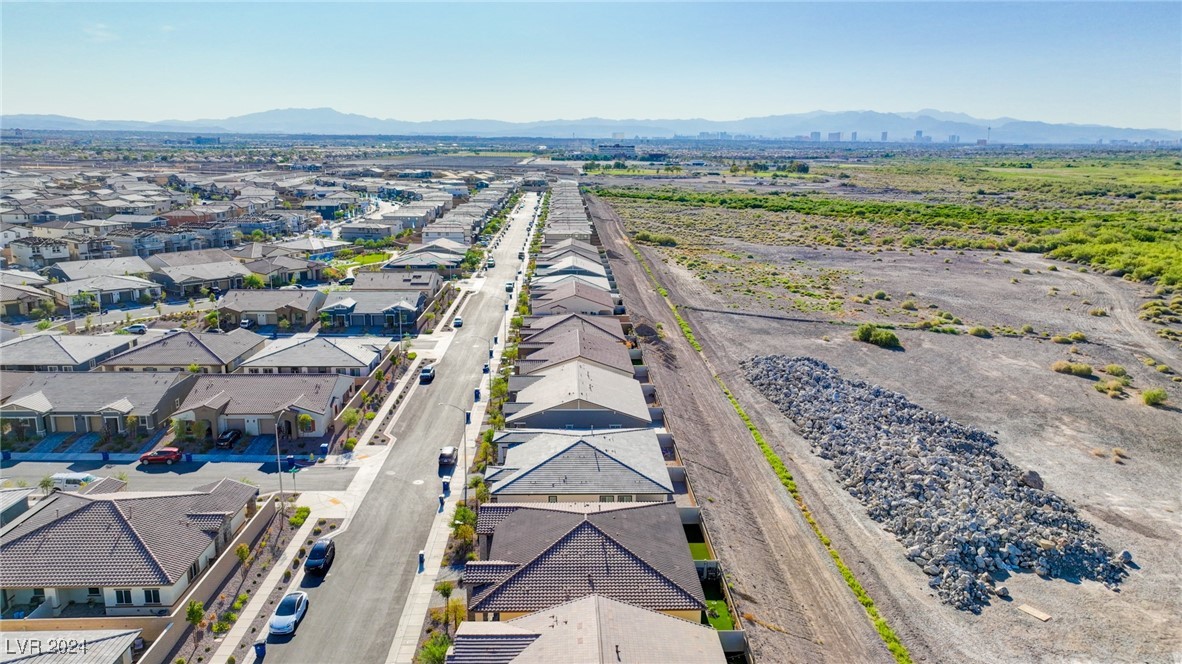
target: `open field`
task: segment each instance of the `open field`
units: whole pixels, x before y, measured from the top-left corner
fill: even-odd
[[[855,222],[859,208],[823,200],[827,214],[760,208],[733,209],[719,200],[647,200],[602,198],[622,215],[629,233],[648,232],[642,251],[720,375],[788,465],[814,515],[913,655],[948,661],[1176,661],[1182,653],[1179,541],[1182,504],[1177,478],[1182,467],[1182,356],[1176,292],[1160,278],[1174,266],[1163,264],[1156,282],[1116,278],[1029,252],[972,249],[973,243],[989,237],[980,216],[959,228],[909,221],[905,229],[871,215]],[[996,436],[999,452],[1017,467],[1039,472],[1050,490],[1075,507],[1113,551],[1130,550],[1136,565],[1116,593],[1093,581],[1045,580],[1031,573],[1014,573],[1005,581],[1014,601],[995,600],[978,616],[940,604],[921,569],[905,557],[906,552],[833,477],[790,421],[744,380],[738,364],[751,356],[773,354],[821,358],[848,379],[862,379],[900,393],[921,406]],[[855,324],[868,322],[891,327],[903,346],[893,351],[852,340]],[[1002,236],[1046,237],[1019,224],[998,223]],[[1176,230],[1146,241],[1149,246],[1178,251]],[[1091,377],[1052,371],[1055,362],[1090,366]],[[1166,406],[1144,406],[1142,396],[1152,388],[1166,391]],[[1053,616],[1045,624],[1016,609],[1025,603]],[[950,250],[940,237],[963,237],[963,248]],[[1171,225],[1171,213],[1159,208],[1157,219]],[[1067,209],[1056,223],[1081,212]],[[900,247],[901,236],[920,237]]]

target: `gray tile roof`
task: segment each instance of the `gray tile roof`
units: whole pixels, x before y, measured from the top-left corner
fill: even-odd
[[[579,298],[600,306],[603,309],[611,310],[614,306],[614,301],[611,293],[579,281],[571,281],[559,285],[549,290],[540,297],[534,299],[534,307],[539,308],[563,304],[563,300],[574,298]]]
[[[467,563],[473,574],[485,577],[506,572],[507,562],[518,565],[498,581],[474,585],[469,600],[469,610],[481,612],[537,611],[593,593],[656,611],[705,609],[705,597],[686,540],[677,508],[673,503],[640,503],[628,508],[582,514],[536,507],[522,508],[508,515],[495,529],[489,554],[494,569],[484,569],[480,561]]]
[[[432,294],[439,290],[442,284],[442,279],[436,272],[428,271],[403,271],[367,272],[359,272],[354,275],[355,281],[352,287],[353,292],[364,290],[420,290]]]
[[[227,479],[189,491],[167,493],[125,492],[90,495],[62,493],[45,500],[38,510],[0,534],[0,556],[5,562],[0,568],[0,586],[7,588],[147,586],[167,586],[179,580],[216,537],[224,522],[255,498],[256,487]]]
[[[548,664],[555,662],[580,664],[725,664],[726,658],[717,634],[710,626],[673,617],[597,595],[588,596],[550,607],[546,610],[503,622],[469,621],[462,623],[457,633],[452,654],[446,660],[447,664]]]
[[[424,292],[417,290],[363,290],[361,291],[334,291],[329,293],[321,309],[326,310],[339,306],[349,310],[350,314],[381,314],[395,307],[399,307],[417,310],[425,297]]]
[[[237,312],[273,311],[286,307],[290,307],[298,311],[316,313],[325,299],[325,295],[322,291],[307,289],[292,289],[288,290],[274,289],[248,290],[244,289],[229,290],[218,300],[218,307]]]
[[[212,407],[227,415],[245,415],[272,414],[290,406],[316,413],[326,413],[332,411],[332,397],[341,393],[343,387],[352,383],[352,378],[334,374],[202,374],[196,376],[194,385],[188,396],[177,410],[178,414],[202,406]]]
[[[77,493],[85,495],[90,495],[116,493],[125,489],[128,483],[113,477],[103,477],[98,480],[85,485]]]
[[[580,326],[558,330],[556,334],[546,335],[545,345],[518,362],[519,372],[523,375],[534,374],[556,365],[576,359],[580,359],[616,370],[628,376],[634,375],[634,368],[627,348],[619,341],[602,332],[599,328],[585,329]]]
[[[518,392],[516,401],[528,405],[506,418],[509,423],[516,422],[542,411],[558,408],[587,410],[592,409],[608,410],[645,422],[651,422],[648,408],[639,383],[630,375],[624,375],[576,360],[544,370],[538,374],[541,378]]]
[[[170,268],[220,263],[234,260],[234,256],[220,248],[204,249],[156,254],[145,259],[146,263],[156,268]]]
[[[231,364],[235,359],[250,356],[264,345],[265,337],[245,329],[234,329],[227,333],[196,333],[186,330],[166,335],[111,358],[102,363],[103,367],[138,366],[177,366],[185,368],[194,363],[203,366],[215,366]]]
[[[94,413],[103,410],[115,411],[123,415],[146,416],[157,410],[168,391],[179,383],[191,379],[191,375],[185,373],[75,372],[39,372],[31,374],[21,387],[5,402],[4,409],[20,408],[42,413],[52,412],[65,413]],[[163,404],[167,408],[173,404]]]
[[[164,276],[175,283],[183,283],[189,281],[212,281],[237,277],[246,277],[252,274],[241,262],[232,259],[226,261],[170,267],[161,267],[156,269],[156,273]]]
[[[154,269],[140,257],[120,257],[108,259],[63,262],[55,264],[53,268],[65,275],[67,279],[72,280],[106,275],[143,274],[151,273]]]
[[[32,336],[25,336],[0,344],[0,365],[43,366],[71,366],[84,364],[98,356],[135,343],[124,335],[94,336],[43,334]]]
[[[99,276],[73,280],[42,286],[47,290],[67,296],[71,296],[81,292],[90,292],[101,291],[105,292],[126,290],[147,289],[159,290],[160,285],[152,281],[134,276],[112,275]]]
[[[559,274],[555,275],[533,278],[530,283],[531,292],[540,296],[542,291],[554,289],[569,283],[582,283],[591,287],[610,292],[612,291],[612,286],[606,277],[591,276],[576,274]]]
[[[141,633],[140,629],[86,630],[31,631],[7,632],[0,642],[0,664],[109,664],[122,661],[122,657],[132,646]],[[85,653],[80,648],[73,650],[65,647],[53,650],[48,647],[50,643],[70,643],[85,644]],[[42,644],[41,648],[31,652],[28,647],[30,643]],[[26,646],[22,652],[22,643]]]
[[[622,341],[626,339],[622,326],[619,320],[613,317],[593,316],[581,314],[563,314],[552,316],[542,316],[530,321],[528,327],[521,329],[522,337],[530,342],[539,341],[545,338],[539,335],[548,330],[554,330],[549,334],[556,334],[560,328],[577,327],[586,330],[593,327],[603,331],[615,338]]]
[[[509,448],[504,465],[490,468],[486,475],[492,486],[492,494],[502,500],[524,495],[670,494],[674,491],[656,434],[650,429],[634,429],[592,434],[560,431],[539,435],[527,442]]]
[[[242,368],[261,367],[290,367],[294,366],[316,368],[324,367],[335,368],[355,368],[366,369],[381,355],[386,345],[385,340],[371,339],[331,338],[315,336],[317,337],[293,337],[274,341],[244,363]]]
[[[579,256],[566,256],[545,267],[537,268],[536,273],[541,276],[546,276],[563,273],[585,273],[595,276],[606,276],[607,272],[606,268],[598,261]]]

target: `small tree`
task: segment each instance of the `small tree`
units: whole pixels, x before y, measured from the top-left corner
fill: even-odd
[[[450,581],[441,581],[435,584],[435,590],[447,601],[450,597],[454,589],[454,583]]]
[[[466,602],[461,598],[458,597],[449,599],[446,608],[446,616],[451,624],[453,632],[457,631],[460,623],[464,621],[466,617],[467,611]]]
[[[204,316],[204,320],[208,327],[213,328],[217,328],[220,324],[220,313],[216,310],[211,310]]]
[[[348,430],[352,430],[360,421],[361,417],[359,411],[354,408],[348,408],[342,413],[341,420]]]
[[[39,482],[39,487],[45,494],[49,494],[54,487],[54,483],[52,477],[46,474]]]
[[[138,440],[139,428],[139,420],[138,416],[132,415],[125,416],[125,430],[127,437],[134,441]]]
[[[283,331],[287,331],[291,329],[291,324],[288,319],[284,317],[285,318],[280,318],[278,324],[278,328]]]
[[[202,624],[205,618],[205,608],[203,603],[195,600],[190,600],[186,608],[186,620],[195,630],[195,641],[201,636],[196,631]]]
[[[375,373],[375,377],[376,381],[380,383],[385,382],[385,373],[382,369],[378,369]]]
[[[297,425],[300,432],[311,432],[314,428],[314,419],[310,414],[302,413],[297,416]]]
[[[235,549],[235,554],[241,564],[245,567],[250,559],[251,555],[250,547],[245,543],[240,543]]]
[[[417,664],[445,664],[447,653],[451,645],[451,640],[447,634],[441,633],[435,633],[422,645],[416,657]]]
[[[195,362],[188,365],[187,370],[189,373],[196,374],[201,373],[201,367]]]
[[[256,274],[250,274],[244,278],[243,283],[244,288],[249,289],[260,289],[265,288],[266,284],[260,276]]]

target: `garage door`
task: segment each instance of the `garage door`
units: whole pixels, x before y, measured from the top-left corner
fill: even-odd
[[[241,418],[228,418],[225,422],[225,429],[232,429],[245,430],[245,421]]]
[[[275,418],[270,418],[264,419],[260,418],[258,422],[260,434],[274,434],[276,430]]]
[[[59,432],[75,432],[76,429],[73,416],[53,416],[53,430]]]

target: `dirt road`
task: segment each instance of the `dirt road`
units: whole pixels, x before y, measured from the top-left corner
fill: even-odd
[[[663,298],[656,292],[626,242],[620,221],[611,208],[592,196],[587,200],[632,321],[641,330],[664,329],[663,338],[649,337],[644,346],[651,377],[665,406],[668,429],[674,434],[709,531],[739,604],[738,611],[757,620],[744,619],[755,659],[761,662],[892,662],[892,658],[826,552],[809,527],[795,503],[779,483],[746,428],[715,382],[713,370],[677,331],[677,323]]]

